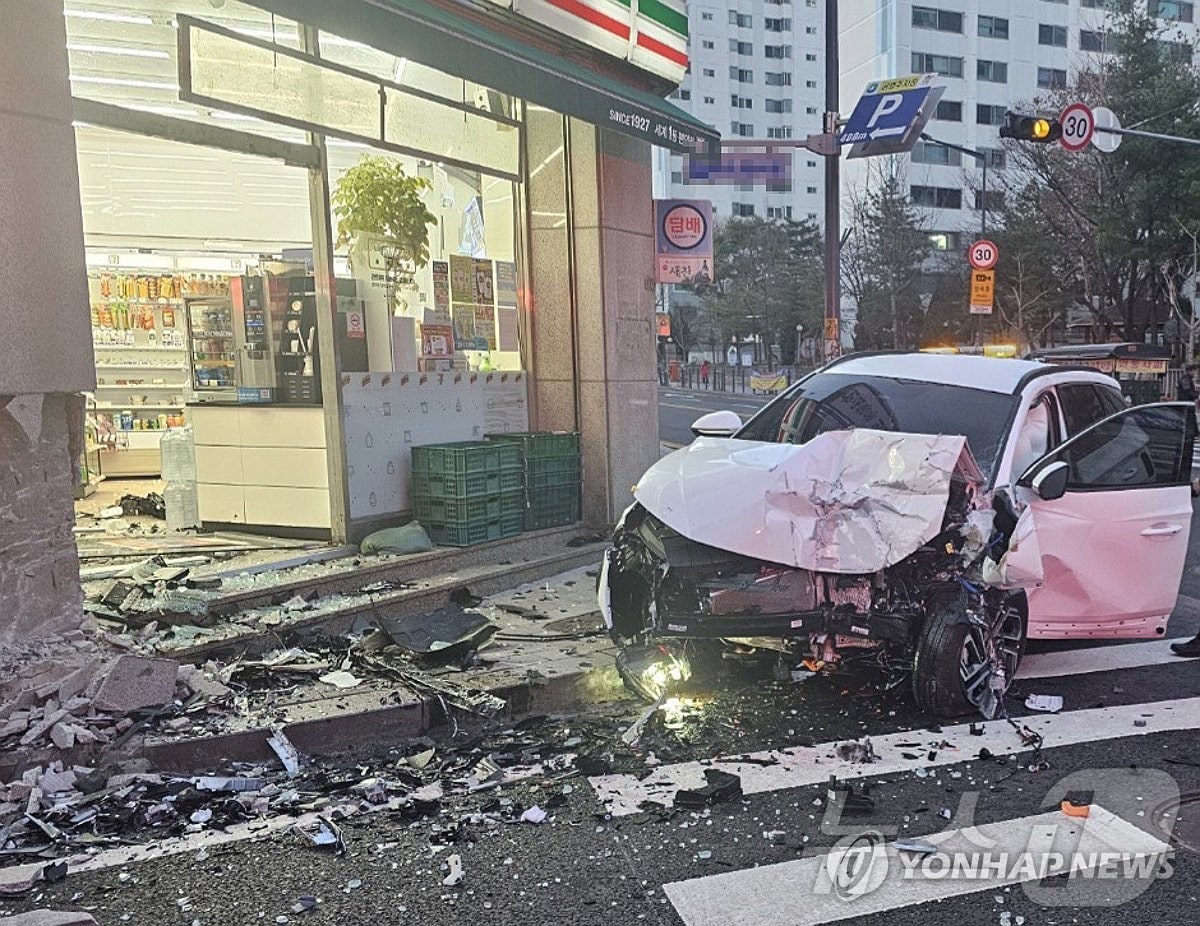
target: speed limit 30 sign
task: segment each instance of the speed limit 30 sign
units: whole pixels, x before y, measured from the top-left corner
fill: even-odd
[[[968,249],[968,260],[971,267],[976,270],[989,270],[995,267],[999,256],[998,247],[990,240],[982,239],[972,243]]]
[[[1089,143],[1095,129],[1095,117],[1091,108],[1081,102],[1074,102],[1067,106],[1062,112],[1059,119],[1062,129],[1060,143],[1064,149],[1074,152],[1082,151]]]

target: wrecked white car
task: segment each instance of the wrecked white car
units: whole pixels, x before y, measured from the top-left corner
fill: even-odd
[[[857,355],[828,365],[789,388],[743,426],[732,413],[718,412],[696,421],[697,441],[660,461],[645,474],[606,554],[600,578],[600,604],[612,636],[624,647],[618,663],[628,684],[651,698],[719,645],[739,652],[778,651],[816,670],[868,664],[893,688],[907,682],[921,707],[942,717],[977,711],[997,717],[1028,638],[1161,637],[1175,603],[1184,564],[1192,510],[1189,486],[1196,411],[1189,402],[1127,407],[1116,382],[1099,372],[1022,361],[951,355]]]

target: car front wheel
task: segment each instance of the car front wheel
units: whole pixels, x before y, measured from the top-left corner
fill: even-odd
[[[1017,670],[1026,640],[1024,597],[1014,594],[986,622],[973,620],[961,598],[948,599],[931,608],[921,632],[914,663],[913,690],[919,707],[941,717],[954,717],[977,712],[990,719],[1001,714],[1001,701]]]

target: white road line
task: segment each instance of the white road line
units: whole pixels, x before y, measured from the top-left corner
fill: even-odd
[[[867,885],[880,878],[875,867],[887,863],[887,873],[877,888],[846,900],[833,891],[830,871],[835,871],[846,850],[785,862],[666,884],[663,889],[686,926],[808,926],[889,911],[955,896],[986,891],[1037,879],[1048,853],[1056,852],[1090,870],[1105,856],[1130,860],[1162,858],[1169,850],[1169,845],[1095,804],[1086,819],[1070,818],[1058,811],[982,825],[971,830],[953,830],[922,838],[953,858],[956,852],[978,857],[983,853],[980,836],[996,843],[985,851],[988,858],[1011,860],[1004,866],[1003,877],[980,865],[987,878],[923,878],[919,864],[908,877],[898,852],[889,846],[869,870]],[[1032,865],[1020,864],[1027,852]]]
[[[1181,658],[1171,653],[1170,644],[1187,638],[1180,638],[1172,640],[1157,639],[1152,641],[1027,655],[1022,658],[1016,677],[1020,679],[1037,679],[1075,675],[1094,672],[1126,669],[1183,662]]]
[[[704,768],[717,768],[739,775],[744,794],[765,793],[824,783],[831,774],[847,779],[911,772],[919,767],[934,768],[974,760],[983,746],[996,756],[1019,753],[1027,749],[1011,726],[1003,720],[982,723],[983,735],[971,735],[969,723],[943,727],[941,732],[910,730],[871,738],[879,761],[867,764],[845,762],[835,757],[836,742],[792,747],[662,766],[640,781],[635,776],[615,774],[589,778],[594,790],[615,817],[637,813],[643,801],[670,807],[677,791],[705,786]],[[1047,748],[1117,739],[1137,735],[1200,728],[1200,697],[1066,712],[1022,718],[1020,722],[1041,735]],[[921,756],[918,760],[903,758],[904,752]],[[947,747],[936,747],[945,740]]]

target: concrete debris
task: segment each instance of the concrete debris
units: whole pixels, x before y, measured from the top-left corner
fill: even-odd
[[[97,922],[90,914],[82,911],[62,911],[39,910],[0,919],[0,926],[94,926]]]
[[[523,812],[519,820],[524,823],[539,824],[544,823],[548,817],[547,812],[538,806],[534,805]]]
[[[854,741],[839,743],[836,748],[836,755],[842,761],[856,764],[876,762],[878,757],[874,752],[869,737],[861,743]]]
[[[447,865],[448,873],[443,880],[443,885],[448,886],[458,886],[463,880],[464,874],[461,857],[457,854],[453,854],[447,858]]]
[[[359,686],[363,683],[363,679],[357,677],[348,671],[342,670],[337,670],[318,677],[318,681],[341,690],[351,689]]]
[[[173,660],[122,655],[108,671],[93,702],[96,709],[127,713],[146,708],[161,707],[174,700],[179,664]]]

